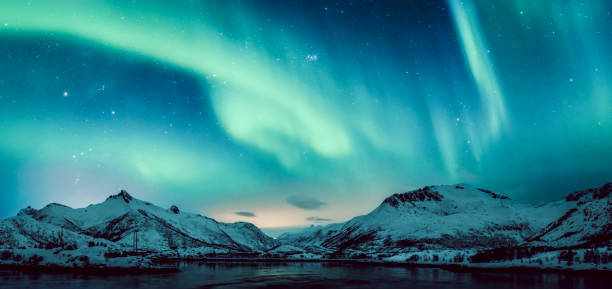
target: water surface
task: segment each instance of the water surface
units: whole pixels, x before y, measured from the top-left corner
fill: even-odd
[[[66,288],[116,289],[125,288],[248,288],[401,288],[464,288],[468,289],[491,288],[497,289],[514,288],[612,288],[612,280],[606,276],[578,276],[550,273],[505,273],[455,272],[432,268],[411,268],[321,263],[208,263],[181,263],[182,272],[178,273],[154,275],[127,275],[91,276],[80,274],[37,273],[8,270],[0,270],[0,288],[43,288],[47,289]]]

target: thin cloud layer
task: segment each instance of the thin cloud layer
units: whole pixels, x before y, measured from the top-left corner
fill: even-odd
[[[318,223],[325,222],[329,222],[334,220],[327,218],[326,218],[315,216],[310,216],[312,217],[307,217],[306,220],[309,221]]]
[[[306,210],[317,210],[321,208],[326,205],[326,203],[312,197],[306,196],[295,195],[287,198],[287,202],[292,205],[298,208]]]
[[[235,214],[240,216],[252,218],[256,217],[255,213],[254,212],[244,211],[237,211],[239,212],[235,212]]]

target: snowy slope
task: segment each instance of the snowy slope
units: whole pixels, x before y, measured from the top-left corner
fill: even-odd
[[[583,246],[597,246],[610,244],[612,239],[612,183],[608,183],[602,187],[575,192],[569,195],[563,200],[553,203],[553,205],[563,204],[565,208],[564,213],[548,225],[540,232],[527,239],[530,245],[536,245],[558,247]]]
[[[252,224],[244,223],[222,223],[198,214],[183,212],[174,206],[167,210],[134,198],[125,191],[111,196],[103,202],[83,208],[75,209],[59,204],[50,204],[40,210],[24,209],[15,217],[0,221],[0,247],[7,248],[53,246],[48,244],[58,242],[58,234],[63,231],[64,235],[62,239],[84,243],[100,240],[121,247],[132,247],[134,232],[137,231],[139,249],[150,251],[162,251],[172,249],[184,249],[205,247],[233,252],[251,252],[264,251],[279,246],[279,242],[267,236]]]
[[[525,239],[535,234],[562,215],[573,205],[566,203],[544,206],[538,211],[534,207],[518,203],[504,196],[482,189],[462,184],[450,186],[431,186],[405,193],[395,194],[387,198],[374,210],[366,215],[356,217],[343,224],[335,224],[324,227],[314,227],[298,233],[281,235],[278,239],[284,243],[308,249],[319,248],[327,249],[332,252],[350,249],[368,252],[396,251],[405,248],[435,249],[448,248],[488,248],[514,246],[523,243]]]
[[[284,244],[290,244],[298,247],[313,253],[322,254],[328,252],[329,248],[324,247],[321,245],[325,239],[338,234],[345,223],[337,223],[323,226],[311,226],[299,232],[293,233],[286,233],[279,236],[278,239]]]

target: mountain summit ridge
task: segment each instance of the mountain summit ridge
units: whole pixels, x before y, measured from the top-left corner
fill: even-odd
[[[134,199],[133,198],[126,190],[122,189],[119,193],[114,195],[110,195],[107,199],[122,199],[127,203]]]

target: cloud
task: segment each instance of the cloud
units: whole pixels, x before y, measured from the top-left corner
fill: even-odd
[[[315,210],[319,209],[325,205],[327,204],[325,203],[312,197],[295,195],[287,198],[287,202],[292,205],[299,208],[306,210]]]
[[[332,219],[319,217],[315,216],[310,216],[312,217],[307,217],[306,220],[319,223],[322,222],[328,222],[333,221]]]
[[[235,214],[240,216],[252,218],[256,217],[255,213],[254,212],[242,211],[237,211],[239,212],[235,212]]]

